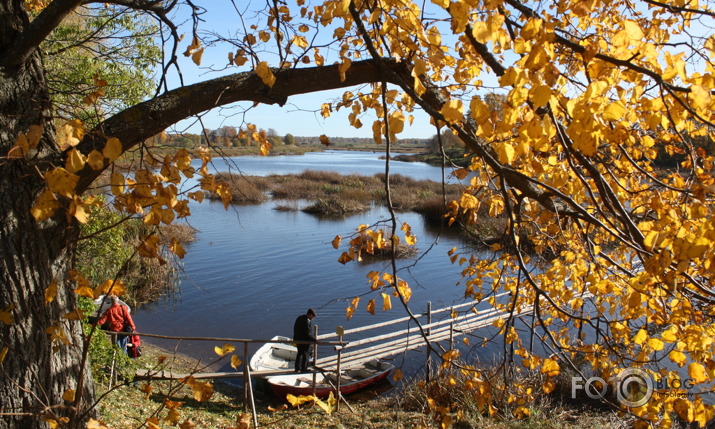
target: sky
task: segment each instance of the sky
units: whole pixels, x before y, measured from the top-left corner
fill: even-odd
[[[349,110],[344,108],[327,118],[323,118],[320,113],[320,108],[323,103],[340,98],[347,89],[357,92],[355,88],[343,89],[290,97],[283,107],[275,105],[260,105],[252,108],[244,118],[243,112],[246,108],[251,107],[252,103],[239,103],[228,108],[214,109],[202,116],[202,123],[198,123],[195,118],[182,121],[168,131],[199,133],[202,128],[216,129],[225,126],[241,126],[245,121],[265,130],[274,129],[279,137],[289,133],[295,136],[319,136],[324,134],[330,137],[358,137],[371,138],[373,134],[371,127],[376,118],[373,114],[360,117],[363,125],[359,130],[349,124],[348,118]],[[200,67],[195,65],[190,58],[180,55],[179,61],[185,85],[191,84],[226,74],[249,71],[250,63],[240,67],[232,67],[226,71],[218,72],[211,71],[208,67],[221,68],[228,62],[227,57],[230,50],[228,47],[208,47],[203,55]],[[229,35],[236,23],[236,13],[232,10],[228,11],[223,8],[209,8],[203,17],[205,21],[200,28],[209,28],[223,35]],[[398,138],[430,138],[436,134],[434,126],[430,124],[429,118],[423,111],[415,111],[413,125],[406,124],[403,132],[398,134]],[[180,46],[181,53],[189,43],[190,25],[181,28],[187,34]],[[178,83],[178,79],[172,79],[174,86]]]

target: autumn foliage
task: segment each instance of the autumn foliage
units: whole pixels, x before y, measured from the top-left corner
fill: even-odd
[[[340,102],[315,107],[326,118],[338,109],[348,109],[350,124],[358,129],[368,117],[375,141],[388,148],[420,110],[430,117],[437,133],[450,129],[473,155],[471,166],[454,174],[472,178],[461,196],[445,206],[445,220],[479,222],[485,216],[505,216],[512,249],[486,261],[454,250],[448,256],[464,276],[465,296],[505,312],[496,327],[524,368],[545,375],[544,391],[553,390],[552,378],[565,371],[594,373],[611,383],[623,368],[641,368],[656,378],[690,378],[694,397],[670,397],[626,410],[644,421],[667,427],[674,417],[704,425],[715,413],[697,394],[714,379],[715,247],[713,158],[701,142],[713,141],[715,39],[710,32],[715,14],[707,2],[603,1],[433,0],[429,2],[367,0],[273,3],[243,17],[252,23],[241,28],[229,47],[219,48],[198,30],[183,41],[184,55],[199,65],[207,49],[224,49],[237,78],[215,89],[207,81],[206,92],[169,92],[140,108],[171,111],[160,123],[130,107],[89,131],[77,119],[51,127],[38,123],[26,126],[4,146],[4,167],[34,162],[39,152],[55,150],[62,162],[38,164],[32,171],[45,181],[28,210],[40,226],[59,217],[85,223],[95,199],[85,194],[92,180],[107,171],[115,208],[157,226],[190,215],[189,200],[200,202],[205,192],[218,194],[227,205],[232,199],[227,186],[209,171],[210,151],[179,151],[168,156],[145,153],[130,174],[113,168],[118,159],[161,128],[214,105],[240,100],[283,104],[289,95],[344,86],[348,89]],[[342,248],[339,261],[344,264],[378,248],[417,241],[408,225],[393,223],[384,229],[362,224],[349,239],[335,238],[333,246]],[[368,287],[377,295],[367,301],[367,311],[393,308],[391,297],[409,306],[410,287],[394,273],[372,273]],[[74,276],[74,290],[85,296],[114,291],[118,284],[86,285]],[[677,169],[659,170],[653,163],[661,152],[683,155]],[[162,258],[157,236],[148,236],[137,250],[142,256]],[[55,347],[71,346],[60,321],[46,329]],[[492,412],[489,387],[475,371],[472,385],[482,393],[484,413]],[[173,111],[160,102],[179,95],[198,102]],[[201,188],[182,195],[177,184],[190,177],[198,177]],[[244,128],[267,154],[271,144],[250,124]],[[0,310],[2,324],[25,323],[14,318],[15,302]],[[29,8],[55,13],[54,2],[26,2]],[[492,91],[502,95],[497,111],[484,100]],[[540,257],[520,252],[523,236],[527,238]],[[40,285],[49,306],[57,284]],[[141,9],[166,20],[166,13],[155,5]],[[230,93],[231,86],[250,85],[254,92]],[[133,138],[117,124],[137,123]],[[180,258],[185,252],[178,242],[168,248]],[[18,42],[14,49],[28,58],[27,45]],[[533,352],[534,340],[540,340],[544,353]],[[190,166],[191,158],[202,160],[198,170]],[[348,308],[348,316],[358,309],[359,299]],[[12,345],[4,345],[0,357],[4,359]],[[444,362],[456,361],[456,356],[443,354]],[[370,83],[355,93],[351,85]],[[202,396],[209,389],[195,383]]]

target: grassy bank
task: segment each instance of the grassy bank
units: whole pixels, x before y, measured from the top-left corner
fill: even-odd
[[[627,427],[622,419],[612,412],[565,405],[548,396],[538,396],[525,407],[519,404],[508,405],[504,400],[502,412],[489,417],[476,411],[476,392],[453,387],[447,381],[426,386],[416,384],[400,393],[371,399],[349,400],[350,407],[342,406],[339,412],[328,415],[319,407],[310,405],[294,408],[281,403],[268,394],[256,394],[256,405],[259,428],[355,428],[398,429],[439,427],[444,418],[441,410],[431,405],[427,397],[460,405],[461,413],[448,413],[453,428],[491,428],[495,429],[536,428],[591,429],[597,427]],[[155,427],[210,428],[253,428],[252,416],[244,414],[241,389],[220,381],[213,383],[214,394],[207,400],[200,402],[196,400],[192,389],[175,381],[141,381],[136,386],[130,383],[107,392],[105,386],[98,386],[98,394],[107,394],[100,403],[99,409],[103,423],[112,428],[138,427],[152,417]],[[201,366],[196,360],[144,344],[145,353],[137,363],[145,367],[155,367],[158,361],[163,360],[163,366],[176,372],[190,372]],[[250,425],[241,426],[242,421]],[[523,410],[518,415],[515,410]]]
[[[336,172],[318,171],[307,171],[299,174],[260,176],[249,176],[233,174],[222,174],[218,177],[229,184],[235,203],[260,203],[266,201],[269,197],[280,202],[282,209],[301,210],[317,214],[338,216],[367,210],[373,205],[385,205],[387,201],[387,193],[385,189],[384,174],[365,176],[353,174],[345,175]],[[428,180],[417,180],[399,175],[392,175],[390,179],[392,204],[395,209],[401,211],[415,211],[421,213],[439,213],[440,218],[445,211],[444,198],[447,202],[458,198],[461,187],[455,184],[443,184]],[[286,203],[300,200],[310,202],[302,205]],[[444,189],[446,197],[441,197]]]

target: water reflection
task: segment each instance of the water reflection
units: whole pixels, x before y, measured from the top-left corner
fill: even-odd
[[[338,324],[348,329],[404,316],[395,299],[392,311],[369,314],[364,307],[372,296],[364,296],[359,309],[350,320],[346,320],[345,310],[352,298],[371,292],[366,277],[370,271],[390,270],[387,262],[339,264],[337,260],[342,250],[335,250],[330,243],[337,234],[347,238],[360,225],[388,219],[389,213],[381,207],[342,219],[324,219],[297,211],[276,211],[274,201],[256,205],[231,206],[227,211],[218,201],[192,205],[192,216],[186,221],[198,230],[197,241],[187,244],[179,293],[175,300],[163,300],[137,310],[135,319],[141,331],[174,336],[268,339],[276,335],[290,335],[294,318],[310,307],[318,309],[317,323],[321,332],[332,332]],[[463,302],[464,289],[461,282],[460,267],[450,263],[447,253],[452,247],[465,247],[458,235],[440,226],[426,225],[419,214],[398,212],[398,223],[407,222],[418,237],[419,256],[399,262],[399,275],[413,287],[413,296],[409,306],[417,313],[425,311],[428,302],[438,308]],[[346,173],[376,174],[384,170],[384,161],[376,154],[357,152],[335,152],[279,157],[242,157],[213,163],[218,172],[239,169],[245,174],[257,175],[299,173],[308,169],[326,169]],[[220,344],[192,341],[154,340],[147,337],[147,341],[209,362],[216,358],[212,347]],[[392,171],[412,178],[440,180],[442,169],[424,164],[392,162]],[[424,355],[413,359],[418,369],[424,362]]]

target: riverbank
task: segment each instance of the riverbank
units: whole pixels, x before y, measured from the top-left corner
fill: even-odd
[[[242,401],[242,390],[228,383],[219,381],[212,383],[213,393],[207,401],[198,402],[192,389],[175,381],[141,381],[136,387],[130,383],[106,393],[104,388],[98,385],[98,395],[106,394],[98,406],[102,422],[110,428],[137,427],[151,418],[156,427],[209,428],[253,428],[252,416],[244,413]],[[435,419],[443,419],[437,409],[431,409],[424,386],[417,384],[396,395],[388,395],[371,399],[349,400],[350,407],[343,406],[340,411],[329,415],[318,406],[306,405],[296,408],[282,404],[270,395],[257,394],[256,401],[258,425],[262,428],[355,428],[398,429],[440,427]],[[561,404],[544,397],[528,405],[528,413],[488,416],[472,411],[449,414],[453,428],[482,428],[505,429],[527,428],[564,429],[591,429],[595,427],[626,428],[626,422],[611,411],[598,411]],[[191,372],[202,366],[199,361],[144,343],[144,354],[138,362],[141,366],[152,367],[161,361],[167,368],[177,372]]]

